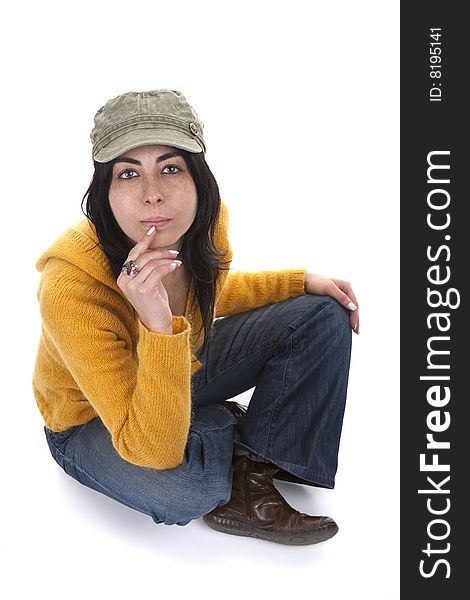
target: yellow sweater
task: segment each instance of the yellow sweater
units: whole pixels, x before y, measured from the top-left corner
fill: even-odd
[[[98,416],[110,432],[115,449],[125,460],[141,466],[164,469],[176,467],[182,463],[191,417],[191,375],[202,366],[194,355],[203,342],[203,333],[196,339],[191,330],[198,331],[201,325],[201,313],[196,304],[193,284],[189,290],[184,316],[172,316],[172,336],[153,332],[145,327],[119,288],[92,225],[85,219],[76,226],[68,229],[39,259],[36,266],[42,273],[38,293],[42,322],[42,330],[33,377],[33,388],[36,400],[47,427],[57,432],[85,423]],[[215,318],[245,311],[305,293],[304,286],[305,269],[251,272],[223,271],[216,293]],[[228,212],[223,202],[215,238],[216,249],[223,251],[227,260],[231,260],[232,252],[228,238]]]

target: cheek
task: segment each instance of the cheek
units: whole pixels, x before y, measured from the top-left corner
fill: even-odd
[[[182,186],[178,189],[176,197],[174,195],[175,201],[177,198],[177,210],[180,216],[189,221],[193,221],[197,211],[197,206],[198,204],[196,187],[192,181],[184,183],[186,184]]]
[[[129,201],[121,196],[120,194],[112,193],[110,189],[109,197],[109,203],[111,211],[119,226],[124,230],[127,228],[127,223],[131,210]]]
[[[108,195],[110,205],[113,212],[125,212],[129,210],[131,206],[136,192],[135,185],[133,189],[123,187],[123,186],[118,184],[116,185],[111,184]]]

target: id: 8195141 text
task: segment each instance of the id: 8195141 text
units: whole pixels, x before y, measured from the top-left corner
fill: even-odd
[[[442,99],[442,47],[441,36],[442,38],[441,28],[430,28],[429,33],[430,38],[429,47],[429,76],[432,82],[432,85],[429,92],[429,100],[432,102],[440,102]]]

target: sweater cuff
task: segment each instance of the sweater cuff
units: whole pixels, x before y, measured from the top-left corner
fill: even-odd
[[[139,331],[140,337],[144,336],[156,336],[161,339],[164,338],[171,338],[172,336],[181,334],[187,331],[189,334],[190,325],[189,321],[185,317],[181,316],[172,316],[172,335],[168,334],[154,331],[150,330],[139,320]]]
[[[190,330],[190,324],[188,320],[183,316],[172,316],[172,334],[177,335],[185,332]]]
[[[308,269],[304,268],[302,269],[294,269],[290,272],[289,291],[289,296],[297,296],[305,294],[305,275]]]
[[[173,335],[150,331],[140,320],[139,322],[139,337],[138,354],[140,359],[144,361],[143,364],[160,364],[162,369],[174,369],[175,363],[175,356],[177,362],[181,364],[182,373],[190,369],[191,356],[190,347],[190,324],[183,316],[173,316],[172,321]],[[181,362],[185,356],[186,364]]]

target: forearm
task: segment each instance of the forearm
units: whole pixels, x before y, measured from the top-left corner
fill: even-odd
[[[138,348],[138,365],[135,388],[127,410],[121,424],[113,431],[113,442],[120,455],[130,462],[144,466],[155,468],[173,468],[182,463],[190,423],[191,407],[191,354],[189,344],[189,325],[183,317],[173,317],[173,335],[157,334],[140,327],[140,336]]]
[[[305,277],[306,269],[292,269],[252,272],[232,271],[228,273],[227,279],[216,308],[216,316],[224,316],[258,308],[267,304],[282,301],[305,293]]]

